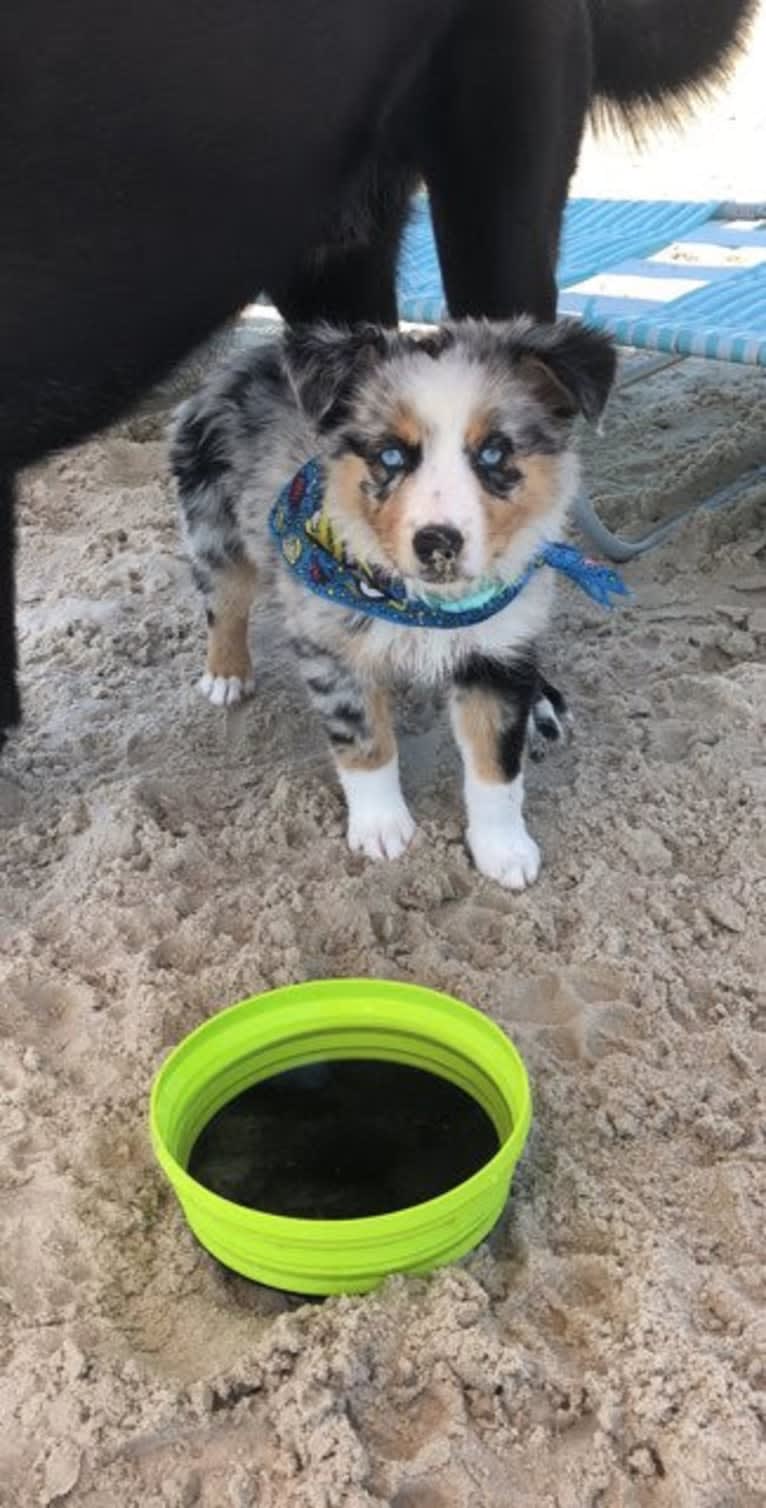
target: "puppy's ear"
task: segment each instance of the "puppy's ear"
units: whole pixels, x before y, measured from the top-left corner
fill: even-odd
[[[522,322],[509,328],[508,352],[540,398],[558,419],[567,420],[580,413],[592,422],[601,416],[614,381],[617,361],[614,344],[609,337],[574,319],[564,319],[548,326]]]
[[[344,422],[355,386],[385,355],[388,348],[385,331],[373,325],[361,325],[351,329],[322,324],[311,324],[287,329],[282,342],[286,373],[298,403],[305,414],[323,431],[330,431]]]

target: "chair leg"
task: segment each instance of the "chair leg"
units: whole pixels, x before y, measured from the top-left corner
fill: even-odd
[[[601,554],[615,563],[623,563],[644,554],[670,537],[684,520],[700,510],[714,511],[733,502],[756,481],[766,477],[766,463],[750,469],[733,482],[680,511],[635,540],[625,538],[610,531],[599,517],[588,494],[584,491],[579,494],[575,505],[574,518],[580,530]]]

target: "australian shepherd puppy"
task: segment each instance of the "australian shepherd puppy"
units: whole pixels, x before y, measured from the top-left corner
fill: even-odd
[[[614,378],[615,356],[610,341],[572,320],[542,326],[521,318],[507,324],[461,321],[420,338],[365,326],[351,331],[322,326],[295,330],[226,364],[177,414],[171,443],[184,538],[207,609],[208,652],[201,688],[214,705],[230,705],[254,689],[247,621],[257,590],[277,591],[302,680],[328,735],[348,809],[348,845],[374,859],[393,858],[403,853],[416,830],[401,789],[390,696],[397,683],[445,683],[449,689],[452,727],[463,759],[468,845],[478,870],[510,889],[521,889],[537,877],[541,855],[524,822],[522,764],[530,724],[555,737],[562,704],[536,670],[535,643],[550,615],[554,573],[535,567],[543,543],[558,538],[579,478],[572,431],[577,414],[599,418]]]

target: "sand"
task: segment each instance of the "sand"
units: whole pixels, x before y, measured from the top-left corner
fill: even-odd
[[[546,856],[540,883],[516,897],[475,876],[463,848],[456,760],[436,701],[402,706],[404,774],[421,830],[410,855],[385,868],[358,861],[344,850],[341,797],[268,610],[255,623],[259,694],[242,712],[222,716],[196,695],[204,630],[176,537],[162,434],[166,403],[151,410],[32,474],[25,483],[21,590],[26,721],[0,772],[1,1198],[0,1504],[101,1508],[755,1508],[766,1503],[766,1333],[763,1260],[766,913],[766,485],[750,487],[733,508],[699,517],[627,574],[636,596],[609,617],[565,588],[546,653],[578,717],[574,743],[529,773],[529,820]],[[307,1305],[226,1274],[196,1247],[150,1155],[146,1121],[148,1084],[168,1047],[222,1004],[282,982],[329,975],[375,974],[426,982],[469,999],[511,1031],[529,1063],[537,1111],[532,1135],[504,1218],[484,1246],[456,1268],[424,1280],[393,1279],[375,1296]],[[761,375],[690,363],[624,390],[586,456],[594,491],[608,518],[630,528],[736,474],[739,456],[763,459],[766,387]],[[707,191],[693,136],[687,154],[690,193]],[[736,87],[716,118],[737,117]],[[736,196],[739,150],[723,191]]]

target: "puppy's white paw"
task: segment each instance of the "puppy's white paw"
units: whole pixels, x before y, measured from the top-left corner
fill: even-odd
[[[361,852],[373,860],[394,859],[400,856],[410,844],[416,830],[416,826],[406,806],[402,805],[399,810],[382,812],[376,817],[373,813],[350,813],[347,834],[350,849],[355,852]]]
[[[477,869],[483,874],[509,890],[521,891],[537,879],[542,861],[539,847],[522,825],[514,824],[505,830],[501,827],[494,830],[468,828],[467,841]]]
[[[539,848],[527,831],[522,812],[523,806],[524,782],[521,773],[508,784],[486,782],[467,771],[465,789],[467,816],[467,842],[477,868],[480,872],[510,890],[519,891],[535,881],[539,873],[541,858]]]
[[[388,764],[375,770],[339,770],[348,808],[347,838],[350,850],[364,854],[373,860],[393,859],[401,855],[409,845],[415,832],[415,825],[404,800],[399,783],[398,762],[395,758]]]
[[[249,676],[244,680],[239,677],[215,676],[206,671],[199,683],[199,691],[213,706],[220,707],[234,706],[253,694],[255,685],[253,677]]]

